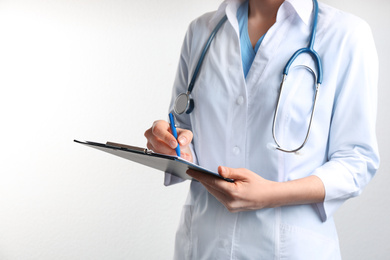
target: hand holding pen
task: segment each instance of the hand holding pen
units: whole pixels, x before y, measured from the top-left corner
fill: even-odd
[[[155,152],[163,154],[172,155],[178,155],[175,149],[179,146],[180,152],[180,157],[187,160],[191,162],[193,161],[193,157],[189,146],[192,140],[193,136],[192,132],[189,130],[174,127],[175,130],[176,128],[177,138],[174,135],[173,131],[169,122],[162,120],[158,120],[153,123],[152,127],[147,130],[144,135],[147,139],[147,148]],[[174,124],[174,120],[170,120],[173,124]]]

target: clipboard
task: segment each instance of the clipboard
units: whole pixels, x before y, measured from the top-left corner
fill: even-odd
[[[156,153],[148,149],[134,146],[111,142],[107,142],[106,144],[88,141],[84,141],[74,140],[74,142],[94,148],[120,157],[164,172],[167,172],[183,179],[191,180],[194,179],[185,173],[189,169],[195,170],[203,173],[211,175],[229,182],[235,182],[232,179],[224,178],[217,173],[214,172],[176,156],[173,156]]]

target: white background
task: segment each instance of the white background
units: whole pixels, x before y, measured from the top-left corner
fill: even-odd
[[[164,187],[162,173],[142,167],[122,159],[73,143],[73,138],[104,142],[108,140],[145,146],[144,132],[155,119],[166,119],[171,90],[182,41],[189,22],[203,13],[218,8],[219,0],[154,1],[66,0],[0,0],[0,247],[0,259],[170,259],[173,254],[174,237],[182,206],[188,190],[188,182],[170,187]],[[389,37],[388,33],[390,2],[386,0],[324,0],[324,2],[362,17],[371,24],[378,49],[380,64],[378,119],[377,127],[382,163],[377,175],[360,197],[347,202],[336,214],[343,258],[348,260],[361,259],[388,259],[388,245],[390,241],[389,208],[390,202],[388,190],[389,180],[389,96],[388,75],[390,68]]]

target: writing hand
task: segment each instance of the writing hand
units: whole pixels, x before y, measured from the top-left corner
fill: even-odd
[[[192,153],[188,145],[191,143],[193,136],[192,132],[189,130],[178,128],[176,129],[178,136],[177,140],[172,134],[169,123],[163,120],[158,120],[153,123],[152,127],[145,131],[145,136],[147,139],[147,148],[161,154],[176,155],[175,149],[179,141],[181,152],[181,157],[191,162],[193,161]]]

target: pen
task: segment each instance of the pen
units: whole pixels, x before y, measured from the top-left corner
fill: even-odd
[[[172,132],[173,135],[176,139],[176,141],[178,137],[177,135],[177,131],[176,129],[174,117],[172,113],[169,113],[170,128]],[[177,156],[181,157],[180,156],[180,150],[179,141],[178,144],[176,148],[175,149]]]

